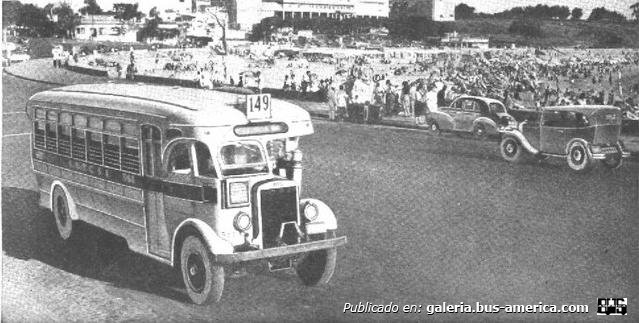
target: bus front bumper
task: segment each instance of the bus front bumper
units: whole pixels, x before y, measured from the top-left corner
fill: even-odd
[[[278,257],[283,256],[287,256],[319,250],[335,248],[346,244],[347,240],[346,236],[334,238],[284,246],[266,249],[238,252],[231,254],[219,254],[213,256],[213,261],[222,264],[228,264],[263,259]]]

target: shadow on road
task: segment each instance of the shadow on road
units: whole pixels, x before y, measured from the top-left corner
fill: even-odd
[[[106,282],[116,287],[149,293],[183,302],[188,301],[181,282],[171,267],[130,251],[124,239],[82,222],[74,223],[74,235],[69,241],[64,241],[59,237],[52,214],[38,205],[39,194],[35,191],[8,187],[2,187],[2,239],[3,251],[7,256],[25,260],[33,259],[76,275]]]

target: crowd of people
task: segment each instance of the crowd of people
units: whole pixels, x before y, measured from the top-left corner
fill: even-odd
[[[335,118],[348,117],[349,106],[375,106],[382,115],[396,115],[415,118],[415,122],[422,122],[426,114],[448,104],[459,95],[470,95],[494,98],[502,101],[508,109],[538,109],[544,106],[561,105],[608,104],[621,107],[628,118],[639,118],[639,77],[639,51],[633,50],[520,49],[516,50],[505,49],[485,51],[475,50],[458,50],[442,51],[422,56],[409,62],[398,59],[365,54],[340,57],[327,62],[310,62],[300,55],[265,57],[243,50],[225,56],[206,49],[176,49],[165,51],[150,50],[134,65],[132,56],[130,65],[142,74],[195,80],[201,87],[210,89],[223,85],[254,88],[258,91],[280,89],[292,97],[327,101]]]

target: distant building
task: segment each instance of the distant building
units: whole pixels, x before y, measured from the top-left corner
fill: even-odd
[[[433,21],[455,21],[455,7],[459,1],[457,0],[394,0],[392,4],[399,4],[406,3],[408,7],[407,10],[407,15],[413,17],[423,17]]]
[[[273,11],[274,15],[284,19],[303,18],[330,17],[335,18],[362,17],[388,17],[390,8],[389,4],[389,0],[263,0],[264,5],[269,7],[269,11]]]
[[[461,35],[456,32],[446,33],[444,37],[441,38],[440,43],[442,46],[460,48],[470,48],[489,49],[489,38],[479,37],[474,37],[466,35]]]
[[[109,41],[132,42],[136,42],[137,34],[140,28],[140,24],[133,22],[128,22],[117,19],[110,15],[86,15],[81,17],[81,22],[75,29],[75,38],[78,39],[100,41]]]

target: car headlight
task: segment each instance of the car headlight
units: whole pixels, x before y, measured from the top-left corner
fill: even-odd
[[[248,203],[249,196],[248,195],[248,182],[234,182],[229,184],[229,204],[241,204]]]
[[[251,220],[250,216],[246,213],[242,212],[239,212],[235,217],[233,223],[234,227],[237,231],[244,232],[248,231],[251,227]]]
[[[316,220],[319,215],[319,211],[317,206],[313,203],[309,202],[307,202],[304,207],[303,212],[304,215],[307,220],[312,222],[312,221]]]

